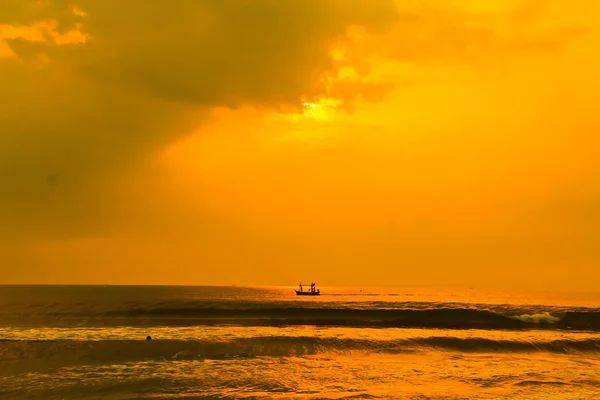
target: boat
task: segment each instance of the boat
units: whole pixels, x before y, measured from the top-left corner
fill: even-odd
[[[310,290],[308,291],[304,291],[303,288],[302,284],[300,282],[299,286],[299,290],[295,290],[297,296],[316,296],[320,295],[320,289],[316,289],[315,284],[316,283],[311,283]]]

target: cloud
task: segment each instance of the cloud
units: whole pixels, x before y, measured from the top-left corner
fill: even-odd
[[[75,7],[69,1],[19,1],[9,0],[0,20],[0,200],[4,224],[0,230],[11,236],[16,228],[31,236],[33,226],[60,232],[72,223],[73,229],[90,219],[92,232],[100,222],[92,216],[100,213],[110,191],[110,179],[119,179],[119,173],[137,167],[163,146],[190,132],[204,120],[207,111],[215,107],[239,107],[243,105],[274,108],[293,107],[300,109],[303,100],[327,96],[328,77],[334,76],[337,68],[330,54],[332,41],[343,40],[348,25],[362,25],[365,29],[379,31],[393,24],[397,17],[393,2],[384,0],[340,0],[279,2],[268,0],[249,1],[215,0],[205,1],[179,0],[163,4],[134,0],[128,2],[80,0]]]
[[[244,104],[280,105],[284,103],[298,105],[298,96],[313,97],[323,96],[326,86],[326,78],[336,70],[329,53],[332,40],[342,40],[348,25],[362,25],[368,30],[381,30],[393,24],[397,17],[393,2],[387,0],[365,1],[352,0],[344,2],[333,0],[316,3],[307,0],[283,3],[268,0],[252,1],[204,1],[200,3],[189,0],[179,0],[166,5],[152,5],[140,0],[135,0],[123,5],[114,1],[104,2],[81,0],[76,12],[60,14],[67,17],[59,21],[65,29],[79,25],[72,20],[84,10],[87,14],[87,29],[95,39],[79,64],[87,73],[110,82],[125,84],[128,90],[139,90],[158,97],[208,106],[238,106]]]
[[[389,59],[422,65],[438,63],[460,65],[488,65],[513,59],[515,55],[525,58],[556,53],[590,33],[589,21],[582,17],[587,9],[593,14],[598,10],[591,10],[588,3],[579,1],[572,3],[566,17],[563,2],[555,0],[497,1],[477,1],[467,0],[410,2],[397,0],[400,21],[382,37],[358,35],[354,37],[356,45],[348,53],[346,59],[355,63],[364,58],[366,52],[374,52]]]
[[[340,100],[341,106],[351,111],[357,100],[382,102],[395,86],[393,78],[377,79],[371,78],[375,56],[416,63],[429,58],[448,63],[463,55],[467,46],[478,54],[498,55],[517,44],[530,43],[533,36],[518,36],[524,23],[521,8],[507,11],[495,20],[460,7],[449,7],[437,1],[418,5],[382,0],[342,0],[281,2],[270,0],[179,0],[160,5],[137,0],[122,3],[115,0],[41,1],[7,0],[0,22],[0,169],[0,202],[8,220],[22,213],[14,222],[27,231],[24,219],[55,228],[65,217],[50,217],[65,213],[64,204],[79,204],[82,210],[70,209],[74,225],[100,211],[95,209],[110,190],[110,182],[124,170],[136,168],[164,146],[194,130],[205,119],[207,111],[216,107],[238,108],[245,106],[300,110],[303,101],[327,97]],[[352,79],[338,75],[343,70],[356,72]],[[543,7],[536,7],[526,15],[538,15]],[[554,31],[542,30],[550,42]],[[503,24],[510,24],[506,35],[501,35]],[[56,176],[56,184],[49,184],[48,176]]]

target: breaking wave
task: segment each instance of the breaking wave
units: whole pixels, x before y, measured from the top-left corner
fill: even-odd
[[[382,353],[394,354],[433,349],[460,352],[538,352],[567,353],[600,352],[600,339],[558,340],[542,342],[532,341],[497,340],[481,338],[430,337],[392,340],[381,340],[302,337],[270,336],[217,341],[201,340],[188,341],[184,340],[118,340],[84,341],[63,340],[51,341],[0,341],[0,360],[6,363],[27,360],[45,360],[56,359],[71,362],[78,360],[93,363],[130,362],[148,360],[187,360],[200,359],[269,356],[299,356],[338,352],[346,353],[351,352]]]
[[[547,313],[531,314],[526,314],[514,317],[519,320],[527,323],[542,324],[556,324],[560,322],[562,318],[555,316],[551,315],[550,313],[546,312]]]
[[[65,322],[83,321],[87,324],[115,325],[163,325],[178,326],[203,325],[278,326],[311,325],[320,326],[423,328],[509,330],[532,329],[566,329],[600,331],[600,311],[581,311],[524,313],[520,314],[469,308],[399,309],[318,308],[310,307],[219,308],[213,307],[164,307],[145,308],[133,307],[128,309],[114,310],[99,312],[47,312],[42,318]]]

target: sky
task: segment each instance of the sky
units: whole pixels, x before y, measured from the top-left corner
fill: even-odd
[[[600,289],[600,117],[596,108],[600,101],[600,3],[586,0],[175,0],[168,2],[100,0],[3,0],[0,9],[0,283],[85,284],[287,285],[313,280],[321,286],[407,286],[592,291]]]

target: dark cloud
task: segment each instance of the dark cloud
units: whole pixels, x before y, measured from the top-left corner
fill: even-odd
[[[20,33],[3,37],[17,57],[0,57],[0,217],[13,224],[4,223],[2,229],[11,236],[16,225],[30,235],[32,226],[63,230],[67,226],[84,226],[86,220],[94,221],[92,227],[100,223],[94,215],[101,212],[109,190],[105,183],[121,171],[135,166],[166,144],[189,132],[203,120],[205,111],[216,106],[235,107],[249,105],[270,107],[301,106],[302,98],[315,98],[326,94],[327,77],[335,75],[336,67],[330,56],[332,40],[342,40],[348,25],[361,25],[368,29],[379,30],[390,26],[397,17],[393,2],[386,0],[341,0],[283,2],[268,0],[180,0],[164,3],[142,1],[84,0],[73,2],[58,0],[44,2],[9,0],[4,6],[0,23],[10,25]],[[48,183],[59,181],[49,176],[60,176],[60,185]]]
[[[131,1],[119,7],[122,3],[83,1],[81,6],[90,13],[90,31],[97,39],[97,44],[111,50],[111,62],[89,65],[90,72],[133,85],[160,97],[186,101],[202,105],[237,106],[248,103],[263,105],[298,104],[300,95],[310,98],[325,94],[327,76],[335,74],[335,67],[329,54],[331,42],[342,37],[348,25],[362,25],[369,29],[389,26],[396,20],[395,9],[390,1],[331,1],[314,2],[309,0],[289,2],[263,1],[191,1],[181,0],[169,3],[169,7],[150,6],[144,1]],[[114,9],[120,9],[119,15],[115,17]]]

